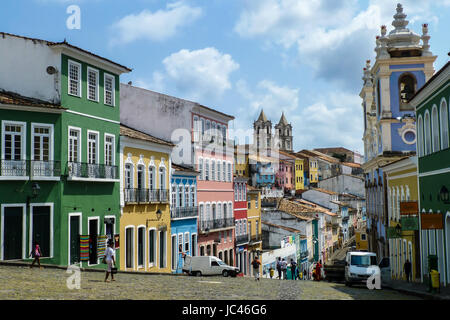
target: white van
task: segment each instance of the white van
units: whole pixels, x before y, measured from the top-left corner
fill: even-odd
[[[345,284],[349,286],[354,283],[362,283],[366,284],[368,278],[374,274],[380,276],[380,269],[377,263],[377,257],[375,253],[355,251],[347,252],[345,266]]]
[[[224,277],[231,276],[235,277],[239,272],[239,268],[233,267],[226,264],[221,260],[214,256],[196,256],[192,257],[187,255],[185,258],[184,265],[182,271],[190,275],[200,276],[205,275],[223,275]]]

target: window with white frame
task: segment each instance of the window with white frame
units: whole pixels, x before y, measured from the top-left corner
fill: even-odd
[[[149,168],[149,189],[152,190],[156,189],[156,184],[155,167],[152,165],[150,165]]]
[[[425,155],[431,154],[432,146],[431,131],[430,122],[430,118],[428,110],[425,113],[424,121],[424,125],[425,147]]]
[[[418,140],[417,142],[419,154],[420,157],[424,155],[424,149],[423,130],[423,122],[422,115],[419,115],[418,120]]]
[[[2,152],[4,160],[20,160],[25,159],[25,123],[8,122],[4,122],[3,125],[2,136],[3,134],[3,148]]]
[[[165,167],[160,167],[159,170],[160,174],[159,177],[160,185],[160,189],[162,190],[166,189],[166,171]]]
[[[178,249],[179,253],[183,252],[183,234],[178,234]]]
[[[52,125],[42,125],[32,124],[32,136],[33,144],[32,149],[33,151],[32,156],[32,160],[39,161],[48,161],[52,160],[51,155],[53,146],[52,145]]]
[[[144,165],[138,165],[137,168],[137,188],[140,189],[145,189],[145,169]]]
[[[132,164],[128,163],[126,164],[125,165],[125,188],[128,189],[132,189],[133,187],[133,168]]]
[[[184,251],[187,252],[189,251],[189,239],[190,241],[189,233],[187,232],[185,233],[184,234]]]
[[[68,92],[69,94],[74,96],[81,97],[82,93],[81,92],[81,64],[72,61],[68,61],[68,71],[69,75],[68,84]]]
[[[68,149],[69,147],[68,160],[70,162],[80,162],[81,160],[80,150],[81,142],[81,133],[80,129],[71,129],[73,128],[69,129],[69,144]]]
[[[191,201],[191,206],[194,207],[196,206],[196,202],[195,195],[196,194],[195,190],[195,186],[191,186],[191,199],[190,197]]]
[[[99,98],[98,98],[99,78],[99,74],[98,70],[93,69],[89,67],[87,69],[88,76],[87,74],[88,79],[87,84],[88,88],[87,89],[88,100],[90,100],[98,102]]]
[[[178,207],[183,207],[183,187],[181,184],[178,188]]]
[[[174,184],[172,184],[171,192],[172,198],[171,196],[172,202],[171,200],[172,206],[172,208],[176,208],[177,204],[177,198],[176,185]]]
[[[215,160],[212,160],[211,163],[211,179],[212,181],[216,180],[216,175],[215,171],[216,167],[215,164]]]
[[[220,181],[222,180],[221,175],[222,175],[221,168],[221,162],[219,161],[217,161],[217,180]]]
[[[228,173],[227,171],[228,175],[228,182],[231,182],[232,181],[231,176],[231,171],[232,173],[231,168],[232,170],[231,165],[232,164],[228,163],[228,171],[227,169]]]
[[[222,174],[222,181],[226,181],[226,163],[224,160],[222,163],[223,176]]]
[[[449,148],[449,138],[450,140],[449,133],[449,121],[447,104],[445,100],[444,98],[441,102],[440,109],[440,118],[441,138],[441,150]]]
[[[203,163],[203,159],[201,158],[199,158],[199,166],[198,171],[200,172],[199,179],[199,180],[203,180],[204,176]]]
[[[185,207],[189,207],[190,201],[189,196],[190,198],[189,186],[185,186],[184,189],[185,189],[184,204]]]
[[[113,166],[114,164],[114,143],[115,137],[111,135],[105,135],[105,146],[104,144],[105,152],[105,165],[109,166]]]
[[[235,198],[234,196],[236,202],[237,200],[238,202],[238,185],[236,182],[234,188]]]
[[[435,104],[432,109],[432,128],[433,148],[433,152],[436,152],[440,150],[439,137],[439,129],[438,114],[437,107]]]
[[[90,164],[97,164],[98,162],[98,133],[94,132],[89,132],[88,130],[88,150],[87,155],[89,165]]]
[[[104,79],[104,103],[107,105],[114,106],[115,104],[115,99],[114,95],[115,89],[115,77],[111,75],[105,74]]]
[[[150,230],[149,231],[148,243],[149,257],[149,265],[151,266],[155,266],[156,264],[156,241],[157,243],[156,234],[156,230],[152,229]]]
[[[207,180],[208,182],[209,178],[209,159],[206,159],[205,162],[205,180]]]

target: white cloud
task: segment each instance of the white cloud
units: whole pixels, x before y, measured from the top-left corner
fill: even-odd
[[[180,1],[173,3],[167,4],[166,9],[153,12],[145,9],[138,14],[131,14],[124,17],[111,27],[115,30],[114,37],[111,41],[111,45],[129,43],[141,39],[145,39],[153,41],[162,41],[174,36],[180,29],[192,23],[200,17],[203,12],[201,7],[192,7]]]
[[[176,94],[182,95],[186,99],[197,101],[217,101],[223,94],[223,93],[231,88],[230,75],[239,68],[239,64],[232,59],[231,55],[222,53],[215,48],[211,47],[192,51],[184,49],[170,55],[162,61],[165,68],[164,72],[157,71],[153,73],[153,77],[151,82],[148,86],[153,90],[160,91],[176,88]]]
[[[294,145],[295,151],[305,148],[309,149],[320,147],[343,146],[353,150],[362,151],[363,147],[362,141],[363,121],[360,96],[339,92],[330,92],[317,98],[314,104],[302,108],[299,104],[299,97],[300,89],[280,86],[271,81],[262,80],[253,91],[244,80],[239,80],[236,85],[237,91],[248,103],[238,109],[235,125],[236,130],[242,132],[252,128],[253,123],[259,115],[261,108],[274,126],[279,120],[283,111],[287,119],[293,125]],[[239,134],[240,144],[246,140]],[[249,142],[252,142],[252,135],[249,135]]]
[[[328,0],[262,0],[248,2],[235,26],[234,30],[243,38],[262,38],[264,48],[269,44],[280,46],[286,50],[296,46],[300,61],[313,67],[318,77],[336,82],[347,88],[353,90],[359,87],[361,83],[362,68],[366,59],[374,58],[375,37],[379,32],[380,25],[384,24],[388,26],[388,31],[393,29],[391,25],[398,0],[370,0],[367,7],[359,10],[357,0],[332,1]],[[435,7],[450,6],[450,0],[425,1],[421,0],[402,0],[404,10],[410,23],[409,28],[417,33],[421,32],[420,24],[426,22],[438,23],[438,19],[434,13]]]

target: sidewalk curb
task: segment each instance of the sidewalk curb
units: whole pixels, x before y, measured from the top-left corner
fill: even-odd
[[[150,272],[140,271],[130,271],[118,270],[117,273],[126,274],[152,275],[156,275],[177,276],[186,276],[186,275],[182,273],[178,274],[172,273]],[[12,262],[0,261],[0,265],[9,266],[13,266],[28,267],[32,264],[31,263],[25,262],[16,262],[18,261]],[[67,270],[69,266],[64,266],[48,264],[41,264],[42,267],[48,269],[56,269]],[[105,269],[87,268],[81,268],[79,269],[83,272],[100,272],[105,273],[106,271]],[[37,269],[38,268],[40,267],[36,265]]]
[[[397,291],[404,294],[409,295],[420,297],[427,300],[450,300],[449,298],[444,298],[444,297],[429,293],[425,292],[421,292],[410,290],[399,288],[388,286],[382,286],[385,288]]]

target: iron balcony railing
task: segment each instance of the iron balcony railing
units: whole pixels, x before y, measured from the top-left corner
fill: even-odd
[[[256,234],[251,235],[250,239],[250,243],[251,241],[252,243],[262,241],[262,234],[260,233]]]
[[[45,161],[31,160],[31,167],[30,165],[31,172],[31,176],[34,177],[57,177],[61,175],[61,162],[59,161]]]
[[[146,203],[159,202],[163,203],[168,202],[168,190],[164,189],[156,189],[134,188],[124,188],[124,200],[126,203],[130,202],[137,203]]]
[[[179,207],[171,208],[171,218],[183,218],[194,217],[198,216],[198,207],[196,206],[192,206],[194,207]]]
[[[0,167],[1,176],[10,177],[15,177],[28,176],[29,174],[29,164],[27,160],[1,160]]]
[[[31,176],[36,178],[39,177],[59,177],[61,174],[61,161],[49,161],[27,160],[0,160],[0,175],[4,177],[18,177]]]
[[[200,230],[203,232],[209,232],[213,230],[218,229],[230,227],[234,227],[234,219],[232,218],[228,218],[226,219],[222,219],[206,220],[200,221]]]
[[[68,172],[69,177],[83,178],[104,179],[119,179],[119,173],[118,166],[113,166],[101,164],[95,164],[76,162],[68,162],[67,166]]]
[[[242,234],[244,235],[240,235],[236,236],[235,243],[237,245],[239,245],[244,244],[249,242],[249,234]]]

